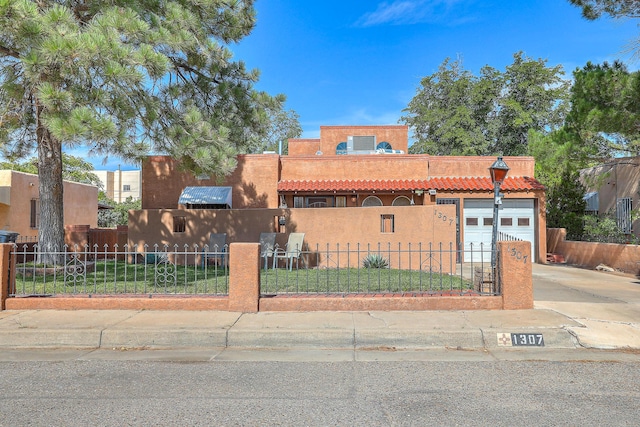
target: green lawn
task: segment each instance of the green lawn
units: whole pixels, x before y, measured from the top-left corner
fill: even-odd
[[[210,265],[205,268],[198,266],[175,266],[169,263],[147,264],[128,264],[124,262],[111,260],[88,263],[84,269],[80,263],[64,267],[45,268],[31,264],[21,264],[17,266],[16,283],[16,295],[84,294],[151,294],[155,293],[166,294],[228,294],[228,271],[221,267]]]
[[[140,294],[223,295],[228,293],[228,270],[217,266],[175,266],[171,264],[128,264],[124,262],[111,260],[88,263],[84,269],[80,263],[65,267],[45,268],[31,264],[18,264],[16,279],[16,295],[104,294]],[[345,268],[341,269],[302,269],[290,271],[283,269],[261,270],[261,294],[296,293],[376,293],[465,291],[473,288],[471,283],[459,276],[444,275],[427,272],[388,269]]]
[[[284,269],[269,270],[261,273],[261,292],[265,294],[286,293],[381,293],[458,291],[472,289],[472,283],[458,276],[444,275],[435,273],[415,271],[390,269],[344,268],[340,269],[302,269],[291,271]]]

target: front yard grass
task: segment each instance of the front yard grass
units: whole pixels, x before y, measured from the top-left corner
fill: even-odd
[[[228,269],[217,265],[177,266],[170,263],[133,264],[112,260],[100,260],[84,264],[78,263],[65,266],[47,267],[30,263],[17,265],[15,296],[34,295],[89,294],[97,295],[138,294],[228,295]],[[421,271],[367,268],[309,269],[288,270],[280,269],[261,270],[261,294],[281,294],[310,293],[314,294],[393,293],[425,292],[430,293],[462,293],[473,289],[471,282],[459,276]]]

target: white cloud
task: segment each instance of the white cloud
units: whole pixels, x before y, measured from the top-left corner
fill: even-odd
[[[396,0],[390,3],[388,2],[379,3],[375,11],[366,13],[356,21],[355,26],[362,27],[367,27],[381,25],[409,25],[428,22],[440,22],[445,20],[449,23],[461,23],[471,20],[471,18],[458,15],[454,16],[451,12],[454,7],[466,0]]]

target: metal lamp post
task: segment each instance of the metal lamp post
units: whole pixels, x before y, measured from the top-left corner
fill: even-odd
[[[489,169],[494,189],[494,196],[492,240],[491,266],[492,270],[492,274],[495,274],[497,245],[498,223],[498,210],[501,203],[500,194],[500,188],[509,170],[507,164],[503,161],[500,155],[495,162],[491,165]]]

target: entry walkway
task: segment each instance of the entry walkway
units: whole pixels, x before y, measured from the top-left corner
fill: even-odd
[[[535,308],[530,310],[498,311],[348,312],[319,312],[291,313],[265,312],[246,314],[232,312],[104,310],[52,311],[0,311],[0,350],[25,348],[102,349],[333,349],[356,351],[378,350],[385,351],[436,349],[453,350],[509,350],[513,348],[505,337],[514,334],[541,336],[546,349],[640,349],[640,282],[632,277],[578,269],[560,265],[533,265]]]

